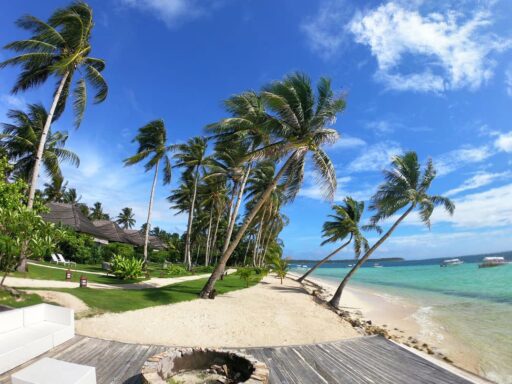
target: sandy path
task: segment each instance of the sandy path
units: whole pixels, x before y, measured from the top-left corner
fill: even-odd
[[[268,276],[259,284],[251,288],[237,291],[218,296],[215,300],[199,300],[149,308],[116,314],[109,314],[78,320],[76,324],[77,333],[84,335],[127,342],[185,346],[226,347],[239,347],[305,344],[330,341],[359,336],[352,326],[338,317],[335,313],[318,304],[294,281],[287,278],[282,286],[275,277]]]
[[[90,282],[86,285],[90,288],[101,289],[137,289],[158,288],[172,284],[193,280],[208,278],[211,274],[202,274],[200,275],[195,275],[166,278],[154,278],[136,283],[130,284],[105,284]],[[8,276],[5,281],[5,285],[18,288],[22,287],[33,288],[79,288],[79,282],[72,282],[53,280],[34,279],[13,277]],[[225,272],[229,274],[236,272],[236,269],[229,269]]]
[[[37,294],[45,300],[74,310],[76,314],[80,314],[89,310],[89,308],[83,301],[72,295],[68,293],[52,291],[27,290],[26,293],[33,294]]]

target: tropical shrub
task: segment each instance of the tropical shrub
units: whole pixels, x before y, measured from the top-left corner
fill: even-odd
[[[183,276],[190,275],[190,272],[182,265],[177,264],[173,264],[168,267],[168,274],[171,276]]]
[[[289,263],[287,259],[284,259],[280,257],[275,257],[272,259],[271,266],[272,269],[280,279],[282,285],[283,281],[283,280],[286,276],[289,268]]]
[[[109,244],[102,246],[102,256],[105,261],[109,261],[116,255],[121,256],[125,258],[136,258],[136,252],[135,248],[131,245],[122,243],[109,243]]]
[[[57,244],[57,248],[65,258],[82,264],[95,264],[101,262],[101,252],[96,245],[92,237],[88,235],[76,232],[69,229],[61,229],[59,232],[59,238]]]
[[[139,259],[127,257],[124,257],[120,255],[115,255],[112,257],[111,266],[112,270],[115,276],[122,279],[135,279],[143,275],[143,261]]]
[[[0,280],[0,287],[6,275],[11,272],[27,258],[32,257],[38,258],[51,251],[55,244],[52,238],[56,235],[55,226],[44,221],[37,213],[44,210],[44,205],[37,199],[33,210],[29,210],[24,203],[27,185],[21,179],[9,184],[6,180],[6,176],[11,168],[6,159],[0,158],[0,269],[4,276]]]
[[[240,268],[237,272],[237,273],[240,277],[240,279],[244,280],[246,283],[246,287],[249,287],[249,283],[252,272],[253,271],[249,268]]]

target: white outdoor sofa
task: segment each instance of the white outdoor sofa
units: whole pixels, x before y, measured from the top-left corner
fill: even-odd
[[[67,308],[46,304],[40,304],[32,306],[0,312],[0,374],[16,367],[74,337],[74,311]]]

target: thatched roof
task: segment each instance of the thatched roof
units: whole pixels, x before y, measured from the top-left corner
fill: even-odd
[[[99,220],[91,221],[82,213],[77,205],[61,203],[51,202],[47,204],[50,211],[41,216],[47,221],[64,225],[73,229],[78,232],[88,234],[98,239],[114,242],[125,243],[137,246],[144,246],[144,233],[140,230],[135,230],[123,229],[115,222],[108,220]],[[167,248],[167,245],[155,236],[150,236],[149,241],[150,247],[155,249],[162,250]]]
[[[65,226],[69,227],[78,232],[84,233],[100,239],[108,240],[108,238],[96,227],[93,224],[81,211],[77,205],[53,202],[47,204],[50,211],[41,215],[44,220],[57,224],[61,224]]]

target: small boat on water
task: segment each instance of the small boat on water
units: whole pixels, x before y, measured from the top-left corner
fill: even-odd
[[[443,262],[439,265],[442,267],[454,266],[463,264],[464,262],[461,260],[457,258],[453,258],[455,259],[451,259],[443,260]]]
[[[506,262],[504,258],[505,257],[499,257],[493,256],[495,257],[486,257],[483,259],[481,264],[479,264],[479,268],[486,268],[491,267],[502,266],[508,264],[507,260]]]
[[[373,267],[376,268],[382,268],[383,266],[382,265],[378,263],[374,263]]]

